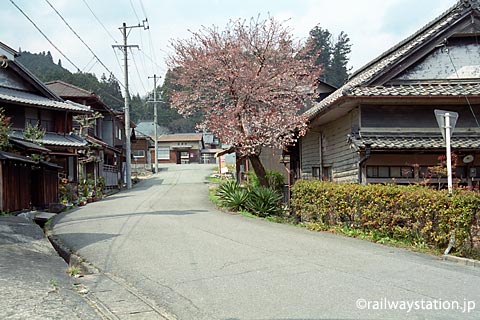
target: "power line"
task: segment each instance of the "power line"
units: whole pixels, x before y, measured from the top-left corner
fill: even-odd
[[[117,81],[123,86],[124,86],[115,76],[113,73],[101,60],[93,51],[87,44],[77,33],[68,23],[63,17],[49,1],[50,0],[45,0],[47,3],[55,12],[62,20],[72,32],[87,48],[97,60],[116,80]]]
[[[115,43],[118,43],[116,39],[113,36],[108,30],[98,17],[96,15],[92,9],[91,8],[86,1],[87,0],[82,0],[83,2],[87,7],[92,14],[100,25],[101,25],[108,35],[112,38]]]
[[[466,94],[463,94],[469,107],[471,112],[478,127],[480,128],[480,124],[475,114],[472,106]],[[450,54],[449,49],[445,43],[446,52],[453,67],[457,77],[457,79],[460,79],[457,69]]]
[[[76,68],[79,73],[81,71],[79,67],[72,62],[63,52],[59,49],[33,21],[16,3],[12,0],[9,1],[28,19],[32,24],[42,35],[64,58],[72,65]]]
[[[138,16],[133,3],[132,0],[130,0],[130,3],[135,16],[137,19],[137,21],[140,25],[140,21],[139,16]]]
[[[135,68],[138,78],[143,89],[145,93],[146,91],[147,93],[147,91],[143,83],[142,78],[140,75],[140,73],[136,62],[135,57],[132,50],[130,49],[131,54],[132,58]]]
[[[140,52],[157,67],[157,68],[165,70],[164,69],[164,67],[162,67],[155,62],[157,61],[155,61],[143,51],[144,50],[139,49]]]
[[[143,2],[142,0],[139,0],[141,7],[143,13],[146,18],[147,18],[147,16],[146,11],[144,7]]]

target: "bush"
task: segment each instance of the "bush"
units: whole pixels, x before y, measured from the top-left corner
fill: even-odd
[[[281,203],[283,196],[276,191],[270,188],[259,186],[251,188],[250,193],[248,199],[246,203],[248,211],[256,215],[261,217],[265,217],[273,215],[277,215],[281,210]]]
[[[278,192],[270,188],[259,186],[242,187],[235,181],[231,180],[227,180],[218,187],[216,194],[219,200],[220,206],[232,211],[240,211],[245,210],[253,214],[261,217],[265,217],[278,214],[281,210],[281,202],[283,198]]]
[[[266,177],[268,184],[270,188],[277,191],[281,193],[284,183],[284,177],[280,172],[273,170],[266,170]],[[258,187],[259,185],[258,177],[256,175],[253,171],[248,171],[247,173],[249,181],[249,186],[252,187]]]
[[[438,191],[420,186],[378,185],[341,184],[318,181],[299,181],[293,186],[291,204],[295,215],[303,222],[318,223],[327,227],[332,226],[340,226],[359,230],[376,235],[380,238],[389,238],[410,243],[424,243],[439,249],[446,249],[453,230],[455,232],[455,250],[462,255],[480,254],[479,222],[480,218],[480,194],[469,191],[457,190],[450,196],[447,191]]]

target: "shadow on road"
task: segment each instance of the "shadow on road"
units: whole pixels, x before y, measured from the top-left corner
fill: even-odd
[[[163,216],[169,216],[167,215],[176,216],[180,216],[187,215],[205,213],[210,211],[207,210],[167,210],[163,211],[140,212],[130,213],[96,213],[91,216],[85,217],[84,215],[76,217],[74,212],[68,213],[64,216],[68,216],[73,222],[77,222],[93,220],[113,219],[118,218],[122,218],[139,217],[147,215],[156,216],[154,215]]]
[[[95,243],[112,239],[120,235],[119,234],[97,233],[65,233],[57,235],[63,239],[68,239],[68,243],[73,244],[74,249],[77,250]]]

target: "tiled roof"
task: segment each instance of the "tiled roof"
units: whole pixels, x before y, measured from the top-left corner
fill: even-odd
[[[94,93],[81,88],[71,84],[64,82],[60,80],[54,80],[56,81],[52,81],[45,83],[47,87],[58,95],[62,97],[91,97],[95,95]]]
[[[378,133],[374,134],[363,134],[360,136],[351,136],[350,140],[352,144],[359,148],[365,148],[367,144],[373,149],[386,149],[390,150],[399,149],[441,149],[445,148],[445,142],[440,134],[405,134],[401,135],[385,133]],[[455,134],[455,132],[451,138],[451,146],[455,149],[476,149],[480,148],[480,134],[474,135],[469,135]]]
[[[71,111],[82,112],[89,112],[90,108],[86,106],[69,101],[57,101],[28,92],[2,87],[0,87],[0,101],[3,101],[37,106],[54,109],[58,109]]]
[[[182,141],[180,142],[189,141],[201,141],[203,137],[204,136],[200,133],[187,133],[183,134],[180,134],[162,135],[158,137],[158,141],[163,142],[173,142]]]
[[[14,144],[18,146],[22,147],[28,150],[36,150],[42,152],[49,152],[50,150],[46,148],[27,140],[23,139],[16,138],[12,137],[9,137],[9,141]]]
[[[35,163],[32,159],[19,155],[2,151],[0,151],[0,160],[11,160],[24,162],[29,163]]]
[[[480,0],[459,0],[455,5],[414,34],[397,45],[387,51],[354,73],[350,79],[344,85],[310,109],[304,113],[311,119],[330,106],[342,97],[354,95],[357,89],[363,90],[365,96],[367,91],[373,87],[360,87],[377,76],[382,74],[387,70],[428,41],[434,36],[445,29],[457,19],[465,13],[473,8],[477,10],[480,8]],[[416,89],[411,88],[416,93],[421,87]],[[397,91],[400,89],[392,89],[392,91]]]
[[[418,84],[384,86],[366,87],[357,87],[352,91],[350,95],[357,96],[453,96],[476,95],[480,95],[480,82],[475,83],[440,83]]]
[[[50,146],[54,146],[77,147],[83,147],[87,145],[87,141],[81,137],[77,135],[72,133],[63,135],[57,133],[47,132],[43,138],[36,140],[43,145]],[[15,138],[23,138],[23,133],[20,131],[12,131],[11,136]]]

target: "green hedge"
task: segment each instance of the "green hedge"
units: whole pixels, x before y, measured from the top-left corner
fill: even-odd
[[[314,222],[326,227],[343,226],[368,232],[374,232],[382,236],[411,243],[424,243],[443,250],[448,246],[451,233],[455,229],[455,250],[459,253],[466,256],[477,256],[480,252],[480,193],[462,190],[456,190],[452,196],[445,191],[439,191],[420,186],[381,185],[375,184],[366,185],[315,181],[299,181],[293,186],[291,204],[295,215],[303,222]]]

